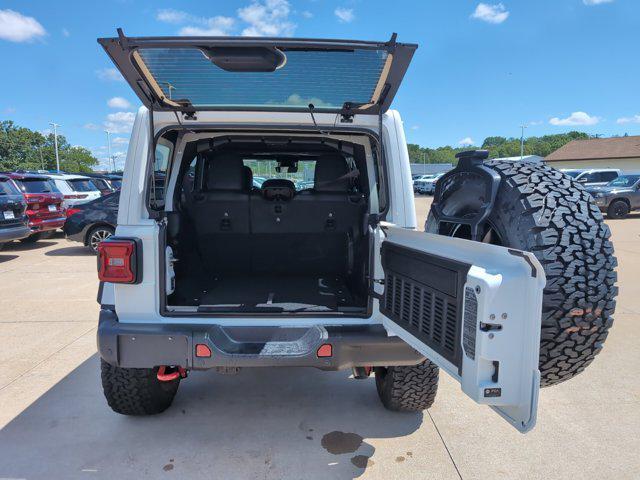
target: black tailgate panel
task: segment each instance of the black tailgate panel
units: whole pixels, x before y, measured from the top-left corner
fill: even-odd
[[[460,369],[462,351],[460,345],[462,322],[463,291],[470,265],[387,242],[382,244],[382,263],[385,274],[385,290],[381,306],[382,313]]]

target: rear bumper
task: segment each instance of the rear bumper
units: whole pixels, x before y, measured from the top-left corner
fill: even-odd
[[[381,325],[344,326],[282,327],[224,327],[217,325],[175,324],[135,324],[119,322],[114,311],[103,309],[100,313],[97,341],[99,354],[107,363],[126,368],[149,368],[161,365],[179,365],[186,368],[202,370],[219,367],[278,367],[305,366],[328,370],[339,370],[359,366],[379,366],[414,365],[423,361],[424,357],[398,337],[389,337]],[[194,357],[195,344],[206,344],[213,354],[208,358]],[[318,348],[324,344],[332,344],[332,357],[317,358]]]
[[[29,219],[29,226],[31,229],[32,233],[48,231],[58,229],[63,227],[67,217],[58,217],[47,219]]]
[[[25,225],[21,225],[16,227],[4,228],[0,228],[0,243],[9,242],[14,240],[18,240],[26,237],[31,234],[31,230]]]

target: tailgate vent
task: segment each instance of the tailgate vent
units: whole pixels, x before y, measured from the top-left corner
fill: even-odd
[[[459,367],[461,363],[460,339],[462,330],[462,291],[469,266],[453,261],[385,242],[383,246],[383,264],[385,272],[385,292],[381,308],[382,313],[455,365]]]

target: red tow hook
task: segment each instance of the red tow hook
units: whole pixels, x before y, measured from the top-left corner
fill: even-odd
[[[173,381],[179,378],[187,378],[187,370],[179,366],[175,367],[171,366],[159,366],[157,374],[157,379],[162,382],[168,382]]]

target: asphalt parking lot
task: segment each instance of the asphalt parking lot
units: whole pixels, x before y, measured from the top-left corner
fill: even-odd
[[[640,276],[640,214],[624,220],[610,221],[618,261],[620,294],[614,325],[603,352],[586,372],[567,383],[541,391],[537,429],[523,437],[489,410],[464,397],[456,383],[442,373],[436,406],[423,414],[393,414],[383,409],[377,398],[373,379],[358,381],[349,378],[350,372],[326,373],[309,369],[253,369],[231,376],[197,372],[183,382],[172,408],[160,417],[128,418],[116,415],[107,406],[101,393],[98,358],[95,353],[95,329],[97,318],[95,258],[80,246],[59,236],[30,245],[13,243],[0,253],[0,478],[50,479],[101,478],[255,478],[268,479],[357,478],[391,479],[604,478],[640,478],[640,347]],[[420,224],[424,221],[430,197],[416,198]]]

